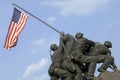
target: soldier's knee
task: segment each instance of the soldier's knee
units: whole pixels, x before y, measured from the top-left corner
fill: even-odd
[[[74,76],[72,74],[66,73],[68,74],[65,74],[61,76],[63,79],[64,80],[73,80]]]
[[[52,80],[57,80],[60,79],[56,76],[53,76],[49,79]]]
[[[67,73],[66,76],[68,79],[69,77],[73,78],[73,74],[71,73]]]
[[[59,72],[59,68],[56,67],[54,70],[55,74],[57,72]]]
[[[65,79],[63,80],[73,80],[75,78],[71,77],[69,77]]]
[[[112,61],[115,59],[111,56],[109,56],[109,59]]]

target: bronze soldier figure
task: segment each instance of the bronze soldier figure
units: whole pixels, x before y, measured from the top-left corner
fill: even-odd
[[[92,46],[93,48],[95,44],[93,41],[89,40],[86,38],[84,38],[82,33],[78,32],[78,34],[77,32],[75,36],[77,40],[76,41],[75,51],[73,56],[72,57],[73,60],[78,62],[85,63],[89,63],[90,65],[89,66],[88,73],[86,79],[88,80],[92,80],[93,76],[94,78],[94,73],[96,68],[96,64],[97,58],[96,56],[88,56],[87,54]]]
[[[74,80],[73,77],[74,79],[73,75],[74,76],[69,70],[65,69],[63,64],[62,63],[66,61],[62,58],[64,58],[65,55],[66,57],[65,53],[62,40],[61,39],[63,38],[64,34],[62,31],[60,35],[59,47],[58,48],[56,44],[52,44],[50,47],[50,49],[55,53],[51,56],[52,60],[52,63],[49,69],[49,74],[51,77],[51,80],[55,80],[53,79],[52,78],[55,78],[56,80],[56,75],[58,78],[57,79],[61,78],[65,80]],[[52,77],[53,76],[55,77]]]
[[[51,63],[50,67],[48,71],[51,78],[50,80],[57,80],[61,78],[64,80],[73,80],[73,76],[72,73],[71,73],[68,71],[64,69],[63,68],[61,65],[61,64],[63,60],[62,56],[63,57],[62,47],[59,46],[59,49],[56,44],[52,44],[50,47],[51,50],[54,51],[53,55],[51,57],[52,61],[52,65]]]
[[[81,80],[82,78],[82,72],[78,64],[77,64],[72,61],[71,62],[71,57],[70,57],[72,54],[74,50],[75,44],[75,40],[73,36],[69,34],[67,34],[63,36],[62,39],[61,39],[63,43],[63,47],[65,48],[64,52],[64,56],[65,55],[63,59],[64,61],[62,63],[63,68],[73,73],[75,76],[74,80]]]
[[[111,55],[111,51],[108,49],[112,47],[112,43],[109,41],[105,41],[104,44],[105,45],[98,43],[93,47],[95,48],[91,48],[90,53],[89,51],[88,55],[96,56],[100,56],[99,57],[97,62],[99,63],[103,62],[102,66],[98,69],[99,72],[103,72],[106,71],[107,68],[111,65],[116,72],[117,68],[117,67],[114,62],[114,59]]]

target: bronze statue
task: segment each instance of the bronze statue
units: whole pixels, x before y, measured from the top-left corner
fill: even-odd
[[[105,41],[105,43],[103,44],[97,43],[88,39],[84,37],[83,38],[83,33],[78,32],[77,34],[76,32],[75,39],[72,35],[68,34],[64,34],[62,31],[60,34],[60,37],[59,46],[55,45],[57,44],[52,44],[50,47],[50,48],[53,52],[53,55],[51,55],[52,64],[50,66],[48,71],[51,78],[51,80],[93,80],[96,67],[97,63],[103,63],[98,70],[99,72],[103,72],[107,70],[108,67],[110,67],[115,70],[113,71],[118,71],[117,67],[114,62],[114,58],[111,55],[111,51],[108,49],[112,47],[112,43],[109,41]]]

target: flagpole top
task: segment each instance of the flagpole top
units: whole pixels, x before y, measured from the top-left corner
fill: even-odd
[[[15,5],[13,2],[12,5]]]
[[[12,5],[17,7],[17,4],[13,3],[12,4]]]

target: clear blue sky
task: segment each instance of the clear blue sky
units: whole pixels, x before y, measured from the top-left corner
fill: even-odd
[[[119,69],[120,65],[120,36],[119,38],[120,32],[120,0],[0,0],[0,34],[0,80],[49,80],[48,72],[48,68],[51,62],[50,60],[49,45],[52,43],[57,43],[58,45],[59,39],[59,34],[42,23],[38,21],[29,15],[29,17],[26,26],[23,31],[19,38],[17,46],[13,48],[9,51],[3,48],[4,42],[8,29],[9,24],[13,13],[13,7],[12,3],[15,3],[27,10],[36,16],[42,19],[60,31],[74,35],[78,32],[80,32],[84,33],[84,36],[92,40],[97,42],[104,43],[104,41],[109,40],[113,43],[113,48],[111,48],[112,54],[112,55],[115,59],[115,62]]]

